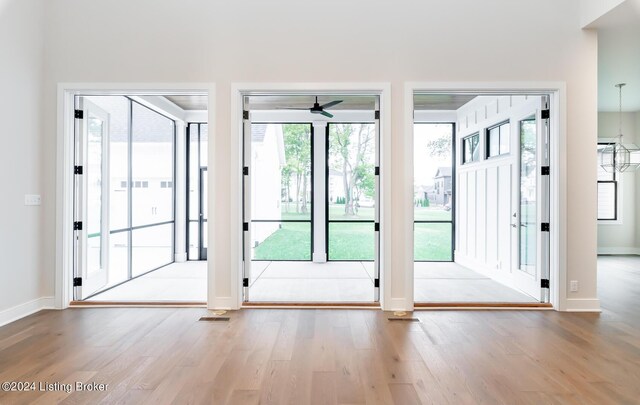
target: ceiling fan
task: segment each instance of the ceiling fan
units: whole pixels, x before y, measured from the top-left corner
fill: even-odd
[[[318,98],[316,95],[314,105],[310,108],[280,107],[276,107],[277,109],[296,110],[307,110],[313,114],[320,114],[329,118],[333,117],[334,115],[324,110],[343,102],[343,100],[334,100],[329,102],[322,105],[318,104]]]

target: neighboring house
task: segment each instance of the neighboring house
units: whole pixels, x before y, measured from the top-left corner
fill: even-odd
[[[282,124],[253,124],[252,129],[251,196],[251,218],[255,220],[270,220],[276,222],[266,222],[254,223],[251,230],[252,244],[255,247],[280,228],[281,223],[276,221],[281,220],[281,169],[286,164]]]
[[[439,205],[443,206],[449,204],[451,200],[452,190],[452,171],[451,167],[439,167],[434,178],[434,186],[433,199],[430,198],[430,202],[435,205]]]

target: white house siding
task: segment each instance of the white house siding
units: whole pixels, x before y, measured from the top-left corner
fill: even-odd
[[[518,150],[519,122],[523,117],[523,111],[529,111],[533,114],[540,102],[540,97],[508,96],[482,96],[473,100],[458,110],[457,131],[456,137],[458,158],[456,160],[457,174],[457,206],[456,211],[457,225],[456,261],[504,282],[508,282],[515,263],[515,251],[512,245],[512,215],[517,208],[514,204],[514,193],[518,193]],[[508,120],[510,124],[510,153],[485,160],[486,129]],[[462,164],[462,138],[477,132],[480,136],[480,161]]]
[[[251,200],[252,219],[281,221],[281,170],[285,163],[284,156],[283,133],[281,124],[252,124],[252,156],[251,169],[252,173]],[[252,245],[256,246],[280,228],[280,222],[266,222],[264,223],[254,223],[252,227]]]

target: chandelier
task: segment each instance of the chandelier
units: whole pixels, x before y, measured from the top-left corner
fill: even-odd
[[[622,89],[626,84],[620,83],[615,85],[619,90],[619,128],[618,135],[614,141],[610,143],[601,151],[600,158],[600,166],[607,172],[624,172],[637,170],[640,166],[640,148],[634,144],[624,144],[622,130]]]

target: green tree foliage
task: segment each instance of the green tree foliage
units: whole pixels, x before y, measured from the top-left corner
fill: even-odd
[[[282,169],[282,176],[283,182],[288,194],[286,198],[287,203],[291,200],[290,189],[292,181],[296,188],[294,197],[296,209],[296,213],[308,213],[307,191],[309,179],[311,171],[311,147],[310,128],[308,124],[283,124],[283,131],[286,164]]]

